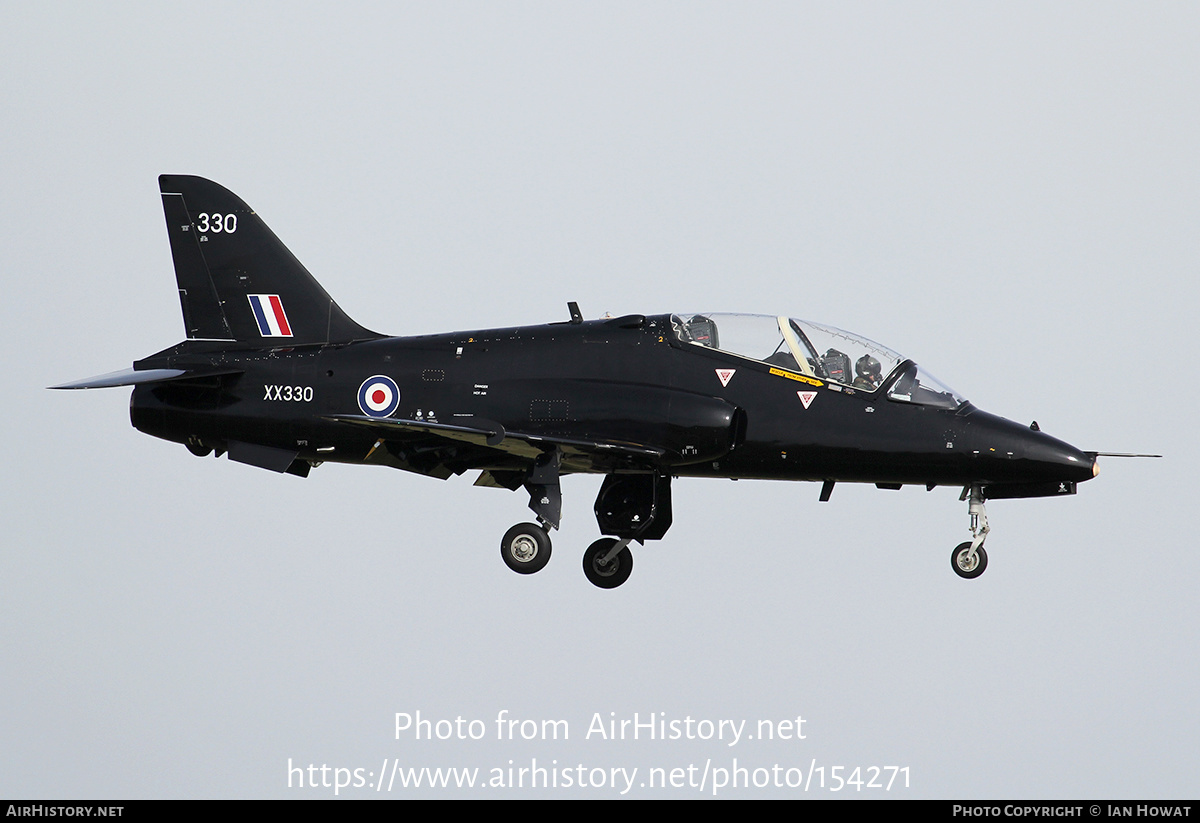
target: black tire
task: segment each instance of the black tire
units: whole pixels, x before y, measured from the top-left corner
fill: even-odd
[[[628,547],[624,548],[607,564],[601,565],[599,561],[610,551],[617,541],[611,538],[602,538],[589,546],[583,557],[583,570],[588,580],[597,587],[611,589],[620,586],[629,578],[633,567],[633,556]]]
[[[501,556],[507,566],[512,570],[521,574],[533,574],[545,567],[551,556],[551,540],[546,531],[538,525],[530,523],[523,523],[514,526],[507,531],[501,543]]]
[[[974,566],[970,567],[966,565],[967,556],[972,542],[968,541],[957,546],[952,553],[951,560],[952,567],[956,574],[965,579],[973,579],[982,575],[986,568],[988,562],[987,555],[982,544],[976,551],[976,562]]]

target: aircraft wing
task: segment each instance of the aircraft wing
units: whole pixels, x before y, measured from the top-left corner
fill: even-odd
[[[355,415],[329,415],[325,419],[362,427],[375,431],[384,439],[421,434],[432,435],[440,439],[479,446],[525,460],[534,460],[549,449],[556,446],[562,449],[564,467],[570,468],[572,463],[619,462],[652,465],[665,454],[664,450],[639,444],[530,434],[505,430],[499,423],[474,417],[456,419],[456,423],[441,423],[432,421],[390,418],[377,418]]]

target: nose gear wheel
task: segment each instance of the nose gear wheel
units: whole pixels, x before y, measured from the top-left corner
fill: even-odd
[[[982,546],[978,547],[972,555],[970,551],[972,543],[967,541],[956,547],[952,553],[951,564],[956,574],[966,579],[973,579],[981,575],[987,567],[987,555]]]

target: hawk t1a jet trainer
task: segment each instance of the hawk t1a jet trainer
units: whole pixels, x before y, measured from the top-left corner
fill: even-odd
[[[227,454],[234,461],[301,476],[325,461],[388,466],[442,479],[475,469],[478,485],[528,491],[537,522],[515,525],[502,537],[501,554],[508,567],[524,575],[543,569],[552,554],[549,531],[560,524],[562,475],[583,472],[605,474],[594,508],[602,537],[583,553],[586,578],[603,589],[622,585],[632,570],[631,542],[662,539],[672,523],[671,481],[674,476],[822,481],[820,501],[828,500],[836,482],[960,487],[969,507],[972,538],[953,549],[951,565],[960,577],[975,578],[987,567],[985,499],[1068,495],[1097,473],[1097,455],[980,410],[902,355],[853,333],[791,317],[687,312],[586,321],[572,302],[569,320],[546,325],[394,338],[367,330],[348,317],[251,208],[229,190],[200,177],[164,175],[159,180],[187,339],[118,372],[54,388],[132,386],[131,423],[143,433],[183,444],[196,456]]]

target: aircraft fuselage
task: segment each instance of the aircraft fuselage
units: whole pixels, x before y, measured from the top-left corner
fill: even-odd
[[[1095,474],[1095,455],[983,411],[889,348],[843,329],[785,316],[710,314],[633,315],[589,321],[570,303],[570,321],[545,325],[408,337],[385,337],[352,320],[245,202],[214,182],[191,175],[162,175],[159,180],[186,340],[134,364],[133,368],[59,386],[68,389],[132,386],[131,421],[143,433],[185,444],[194,455],[225,454],[237,462],[302,476],[323,462],[382,465],[443,479],[475,469],[477,485],[526,490],[537,522],[513,525],[501,542],[501,558],[513,570],[526,575],[543,569],[551,554],[550,530],[560,525],[562,474],[604,473],[594,510],[603,537],[584,551],[583,564],[588,580],[605,589],[622,585],[633,568],[629,542],[661,539],[671,525],[671,479],[679,476],[822,481],[820,500],[828,500],[836,482],[872,483],[894,489],[906,484],[962,486],[969,503],[973,539],[954,548],[951,565],[960,577],[975,577],[984,571],[987,498],[1066,495]]]
[[[147,434],[179,442],[197,438],[219,447],[226,441],[242,441],[294,452],[298,459],[311,462],[380,463],[443,477],[470,469],[517,470],[510,456],[465,442],[455,452],[421,461],[422,432],[412,431],[412,459],[374,447],[378,433],[328,418],[363,415],[356,398],[363,381],[380,374],[393,379],[400,399],[388,417],[441,424],[486,421],[535,436],[657,446],[663,453],[651,461],[626,454],[580,454],[564,459],[562,472],[658,472],[681,476],[946,485],[1074,483],[1093,477],[1093,457],[1061,441],[970,406],[948,409],[889,401],[883,385],[873,392],[857,390],[719,351],[681,344],[671,333],[669,316],[627,318],[239,352],[224,348],[208,356],[187,350],[205,346],[192,342],[139,362],[138,367],[236,366],[242,374],[207,379],[208,386],[177,382],[136,387],[131,404],[132,424]],[[722,385],[720,371],[733,372]]]

